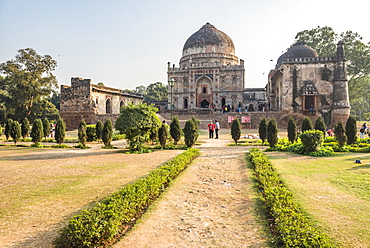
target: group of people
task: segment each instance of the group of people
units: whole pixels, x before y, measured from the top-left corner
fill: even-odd
[[[214,124],[211,120],[210,123],[208,125],[209,138],[214,138],[214,133],[215,135],[215,139],[218,139],[218,135],[220,127],[220,125],[218,121],[216,119]]]

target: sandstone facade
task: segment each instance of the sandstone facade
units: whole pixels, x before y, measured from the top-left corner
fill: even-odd
[[[120,113],[120,108],[130,103],[137,104],[143,102],[143,95],[101,85],[92,84],[90,79],[84,79],[75,77],[77,78],[71,78],[71,86],[63,85],[61,87],[61,91],[60,114],[66,123],[67,130],[76,129],[83,118],[87,124],[95,124],[99,119],[103,122],[108,118],[110,118],[114,124]]]

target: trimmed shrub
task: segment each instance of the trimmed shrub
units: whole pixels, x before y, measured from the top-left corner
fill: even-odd
[[[357,132],[356,119],[351,116],[350,115],[346,122],[345,131],[347,138],[347,144],[350,145],[354,144],[357,140]]]
[[[181,137],[181,129],[179,120],[177,116],[174,116],[170,125],[170,134],[173,140],[175,145],[180,141]]]
[[[309,117],[305,117],[303,120],[302,125],[302,133],[309,130],[313,130],[313,126],[310,118]]]
[[[98,120],[95,127],[96,134],[96,138],[99,142],[102,138],[103,123],[99,120]]]
[[[106,148],[112,148],[111,141],[112,143],[113,128],[112,123],[110,119],[106,119],[106,120],[103,127],[102,134],[102,139],[104,144]]]
[[[339,146],[341,147],[344,146],[347,140],[346,132],[343,126],[343,124],[341,121],[337,123],[334,128],[334,134]]]
[[[160,144],[163,150],[164,148],[165,150],[166,144],[168,131],[167,128],[168,128],[166,124],[162,124],[162,125],[158,130],[158,135]]]
[[[87,134],[86,129],[86,123],[83,118],[79,123],[78,132],[78,137],[79,143],[79,147],[84,148],[86,147]]]
[[[313,152],[317,152],[319,149],[323,139],[323,135],[322,131],[316,130],[312,131],[305,131],[305,132],[300,134],[299,137],[300,138],[304,148],[304,152],[308,154],[308,153]]]
[[[198,131],[196,127],[196,125],[193,120],[194,119],[189,119],[191,120],[186,121],[185,126],[183,131],[184,133],[184,138],[186,146],[191,147],[194,145],[198,137]]]
[[[265,204],[268,212],[268,217],[271,222],[269,226],[274,237],[274,243],[276,247],[312,247],[331,248],[336,246],[331,242],[328,236],[320,231],[320,230],[310,219],[300,206],[294,199],[294,195],[290,191],[281,179],[269,160],[259,149],[251,148],[248,157],[252,164],[258,184],[259,191],[262,195],[262,200]]]
[[[263,118],[260,123],[259,126],[259,136],[262,141],[263,144],[266,141],[267,137],[268,127],[268,123],[266,118]]]
[[[63,119],[59,118],[56,123],[55,130],[55,139],[56,141],[59,145],[63,143],[65,139],[65,133],[66,127],[65,123]]]
[[[267,140],[269,144],[270,147],[274,147],[278,142],[278,130],[277,125],[275,119],[271,119],[268,124],[268,131]]]
[[[317,130],[321,131],[323,133],[323,137],[325,137],[326,130],[326,126],[324,122],[322,117],[320,115],[317,120],[316,118],[315,126],[314,129]]]
[[[86,126],[87,142],[91,142],[96,140],[96,126],[94,125],[88,125]]]
[[[24,140],[27,136],[28,137],[30,129],[30,124],[28,118],[26,118],[28,117],[24,118],[21,126],[21,135]]]
[[[10,136],[11,138],[11,132],[13,121],[13,120],[9,118],[6,123],[5,127],[4,134],[6,138],[6,141],[10,140],[9,139]]]
[[[200,123],[200,120],[197,119],[193,116],[192,115],[191,119],[194,123],[195,125],[195,127],[198,131]]]
[[[50,133],[51,129],[51,127],[48,119],[47,118],[43,118],[42,121],[43,127],[43,131],[45,140],[46,142],[46,137],[48,137]]]
[[[15,144],[15,146],[21,137],[21,127],[19,123],[17,122],[19,121],[13,121],[11,128],[11,133],[10,133],[13,140]]]
[[[97,203],[89,209],[83,211],[70,219],[67,226],[62,229],[55,242],[56,247],[101,247],[108,244],[124,227],[133,223],[148,207],[163,192],[170,182],[180,174],[195,157],[199,155],[199,150],[191,148],[150,173],[147,177],[139,179],[133,183],[125,186],[119,191]]]
[[[289,118],[287,130],[288,134],[288,138],[291,143],[294,143],[297,138],[297,129],[296,124],[293,118]]]
[[[238,118],[237,118],[233,120],[231,127],[231,134],[232,138],[234,141],[237,146],[237,141],[239,140],[241,135],[241,131],[240,122]]]
[[[40,141],[41,141],[44,136],[43,131],[43,126],[42,121],[38,118],[34,120],[32,127],[31,134],[32,142],[33,142],[35,146],[39,146]]]

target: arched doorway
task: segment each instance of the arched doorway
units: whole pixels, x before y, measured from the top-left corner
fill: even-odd
[[[106,114],[111,114],[112,112],[112,107],[111,100],[108,98],[106,101]]]
[[[222,98],[221,102],[222,102],[221,106],[224,107],[226,104],[226,99],[224,98]]]
[[[120,102],[120,109],[125,106],[125,104],[123,100]]]
[[[188,100],[186,97],[184,100],[184,109],[188,109]]]
[[[201,103],[201,108],[209,108],[209,103],[205,98]]]

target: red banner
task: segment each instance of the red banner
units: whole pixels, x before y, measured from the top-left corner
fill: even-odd
[[[228,123],[232,123],[234,119],[238,118],[235,116],[228,116]]]
[[[241,121],[243,123],[251,123],[251,117],[249,116],[242,116]]]

